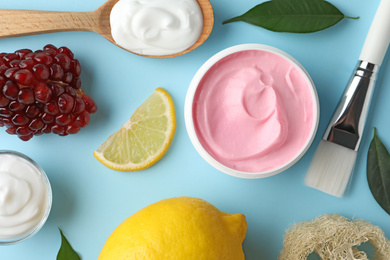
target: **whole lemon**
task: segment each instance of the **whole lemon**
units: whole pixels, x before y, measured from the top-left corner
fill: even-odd
[[[224,260],[240,260],[245,258],[242,248],[242,243],[245,237],[247,226],[244,214],[228,214],[220,211],[211,204],[201,199],[190,197],[177,197],[159,201],[144,208],[134,214],[121,223],[108,238],[99,256],[98,260],[170,260],[213,260],[217,259]]]

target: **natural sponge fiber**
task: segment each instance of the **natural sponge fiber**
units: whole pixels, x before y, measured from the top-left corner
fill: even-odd
[[[322,260],[339,259],[368,260],[367,254],[363,251],[359,251],[358,246],[365,242],[369,242],[374,247],[374,260],[390,260],[390,242],[385,236],[383,231],[378,227],[364,220],[358,219],[351,220],[337,214],[325,214],[317,218],[313,221],[307,221],[294,224],[290,229],[286,231],[284,239],[284,246],[279,256],[279,260],[297,260],[306,259],[313,252],[317,253]]]

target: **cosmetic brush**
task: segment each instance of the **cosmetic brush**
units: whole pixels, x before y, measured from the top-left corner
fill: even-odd
[[[390,41],[390,0],[381,0],[378,8],[369,30],[356,66],[342,96],[322,139],[319,144],[308,170],[305,180],[306,185],[335,196],[342,197],[349,183],[354,167],[359,147],[362,137],[372,95],[378,71],[381,65]]]

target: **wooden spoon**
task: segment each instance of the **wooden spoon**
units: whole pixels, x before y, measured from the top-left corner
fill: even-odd
[[[68,31],[90,31],[98,33],[114,44],[124,49],[115,42],[111,35],[110,18],[111,9],[120,0],[109,0],[93,12],[70,12],[48,11],[22,10],[0,9],[0,38],[5,38],[38,34]],[[212,7],[209,0],[197,0],[203,13],[204,25],[202,33],[197,42],[187,49],[181,52],[175,54],[158,56],[150,55],[134,54],[155,58],[168,58],[182,55],[191,51],[201,45],[208,37],[212,30],[214,22],[214,15]]]

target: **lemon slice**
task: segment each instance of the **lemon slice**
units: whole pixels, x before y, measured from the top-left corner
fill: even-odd
[[[157,88],[149,98],[139,107],[135,111],[127,122],[116,132],[107,139],[93,154],[102,164],[112,169],[120,171],[133,171],[145,169],[157,162],[167,151],[173,139],[176,127],[176,119],[173,100],[167,91],[162,88]]]

